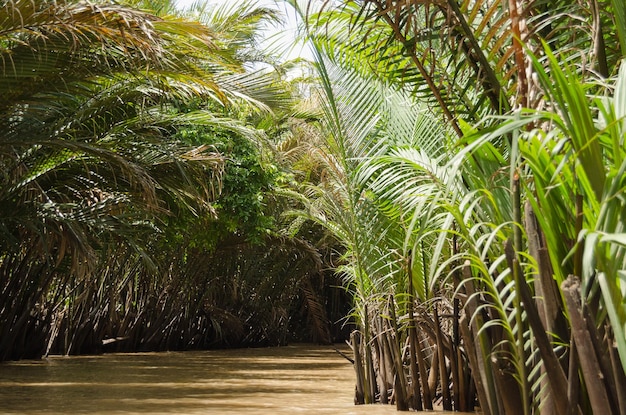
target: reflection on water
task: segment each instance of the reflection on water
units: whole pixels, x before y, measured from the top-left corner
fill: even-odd
[[[0,364],[0,414],[109,414],[113,413],[160,414],[361,414],[373,415],[397,413],[393,406],[353,406],[354,376],[351,364],[331,348],[308,346],[292,346],[276,348],[174,353],[121,354],[81,357],[54,357],[38,361],[24,361]]]

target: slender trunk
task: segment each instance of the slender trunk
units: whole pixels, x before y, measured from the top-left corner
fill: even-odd
[[[443,410],[452,411],[452,406],[449,385],[449,379],[445,361],[445,356],[443,344],[442,334],[440,326],[440,321],[436,304],[433,309],[435,324],[435,330],[437,345],[440,382],[443,400]]]
[[[524,322],[522,318],[523,312],[522,302],[519,296],[515,296],[514,304],[517,311],[515,317],[517,332],[517,365],[521,386],[521,396],[523,412],[525,415],[529,415],[531,395],[528,379],[528,371],[526,365],[526,358],[524,333],[526,330]],[[512,197],[513,217],[514,225],[513,229],[514,237],[514,251],[513,255],[517,258],[518,253],[523,251],[521,225],[522,227],[521,201],[521,196],[520,181],[518,172],[514,171],[512,179]],[[518,293],[522,290],[520,286],[522,277],[521,275],[515,275],[518,271],[518,267],[511,268],[514,278],[516,290]],[[516,0],[510,0],[510,4],[514,5],[516,14]]]
[[[535,215],[529,202],[527,201],[524,207],[524,211],[525,215],[524,224],[526,230],[528,243],[528,252],[536,260],[538,267],[538,275],[534,281],[535,294],[539,315],[543,325],[548,332],[554,333],[555,320],[558,312],[557,307],[561,302],[560,297],[557,297],[555,280],[552,277],[552,268],[547,255],[547,250],[542,247],[542,239]],[[549,388],[548,379],[545,375],[545,368],[542,367],[541,371],[542,375],[541,384],[542,395],[540,397],[540,405],[542,409],[542,415],[552,415],[556,413],[554,406],[554,397],[549,392]]]
[[[365,382],[364,386],[365,396],[365,403],[370,404],[375,402],[375,380],[371,349],[371,344],[370,321],[368,307],[366,303],[364,313],[365,313],[364,326],[364,335],[363,350],[365,361],[365,374],[364,378]]]
[[[414,313],[414,293],[411,256],[408,256],[407,269],[409,296],[408,310],[409,318],[409,344],[410,362],[411,384],[411,390],[410,399],[411,407],[416,410],[421,411],[423,407],[419,381],[420,376],[419,375],[417,359],[417,348],[419,347],[417,334]]]
[[[431,358],[431,362],[429,375],[428,380],[428,387],[432,392],[434,397],[436,395],[437,385],[439,374],[439,363],[438,356],[439,352],[436,344],[433,349],[433,353]]]
[[[618,413],[618,388],[614,381],[614,377],[611,375],[613,371],[611,361],[610,352],[606,346],[608,344],[602,339],[606,338],[607,333],[605,333],[603,327],[597,328],[593,316],[598,314],[597,309],[590,310],[594,305],[586,304],[582,310],[584,319],[588,333],[594,349],[596,358],[604,375],[604,380],[607,393],[609,396],[609,401],[614,413]]]
[[[506,242],[505,251],[509,265],[515,276],[519,281],[518,285],[519,289],[518,294],[521,298],[531,328],[540,354],[545,366],[551,390],[554,396],[560,396],[565,398],[567,395],[567,380],[563,370],[555,354],[547,334],[541,320],[529,288],[520,268],[510,241]],[[558,415],[566,415],[568,402],[564,399],[559,399],[555,402]]]
[[[378,362],[378,374],[377,378],[380,395],[379,401],[383,404],[389,404],[388,388],[387,379],[387,371],[386,358],[384,350],[380,336],[376,336],[372,339],[374,351],[375,350]],[[375,320],[378,332],[382,332],[380,324],[380,317]]]
[[[482,313],[478,312],[479,303],[472,279],[471,268],[467,261],[463,267],[464,288],[468,299],[465,307],[467,316],[473,316],[471,323],[471,327],[467,327],[466,336],[467,341],[464,342],[466,348],[476,347],[474,357],[475,362],[472,369],[474,373],[475,384],[479,394],[479,400],[482,394],[481,406],[485,415],[501,413],[500,406],[497,399],[498,395],[491,363],[488,359],[491,350],[490,343],[487,332],[481,329],[484,324]],[[463,326],[460,327],[465,330]]]
[[[470,369],[472,373],[472,377],[481,410],[484,415],[491,415],[490,402],[480,374],[479,364],[476,356],[478,352],[475,348],[475,344],[479,344],[479,338],[473,338],[471,334],[465,318],[462,318],[460,324],[460,330],[464,340],[464,345],[468,357]],[[467,407],[466,411],[474,408]]]
[[[396,404],[398,411],[408,411],[409,407],[407,397],[407,390],[408,392],[407,382],[403,366],[401,346],[399,342],[400,338],[400,334],[398,330],[395,308],[395,302],[393,296],[391,296],[388,303],[388,308],[392,327],[391,328],[392,330],[387,331],[387,336],[396,369],[395,387],[396,399]]]
[[[354,356],[354,366],[356,377],[355,400],[355,404],[365,404],[365,397],[365,380],[362,356],[361,355],[361,333],[355,330],[351,334],[351,342],[353,350]]]
[[[576,345],[578,358],[592,408],[594,413],[599,414],[606,414],[615,413],[611,407],[604,380],[605,375],[602,372],[601,367],[597,359],[592,340],[581,311],[580,286],[579,280],[571,275],[561,284],[572,326],[572,332]]]
[[[626,373],[623,371],[620,359],[610,327],[607,327],[607,332],[611,334],[605,339],[608,347],[610,356],[614,381],[616,385],[626,385]],[[626,388],[620,386],[617,391],[617,397],[619,408],[619,415],[626,415]]]
[[[580,384],[578,374],[579,366],[577,357],[576,344],[573,333],[570,340],[568,383],[568,399],[569,405],[567,409],[567,415],[576,415],[578,412],[578,402],[580,390]]]
[[[450,354],[449,358],[450,364],[450,378],[452,390],[451,399],[451,404],[453,408],[457,411],[462,410],[460,409],[463,405],[461,403],[461,394],[460,392],[461,378],[459,375],[460,363],[459,359],[458,348],[453,345]]]
[[[552,276],[553,271],[548,252],[543,241],[543,235],[537,223],[536,217],[528,200],[525,204],[525,219],[524,224],[526,229],[528,242],[528,250],[531,256],[536,260],[538,267],[538,277],[534,279],[535,294],[537,301],[538,311],[542,322],[547,332],[556,333],[556,320],[563,306],[556,282]]]
[[[420,340],[419,342],[419,335],[416,346],[416,351],[417,355],[419,372],[423,395],[423,401],[424,409],[431,410],[433,409],[432,398],[432,394],[428,384],[428,373],[424,356]],[[416,324],[416,320],[412,323]]]

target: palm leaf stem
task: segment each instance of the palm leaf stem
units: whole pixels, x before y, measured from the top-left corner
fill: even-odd
[[[564,371],[557,358],[551,345],[528,286],[514,251],[512,244],[509,240],[505,247],[506,256],[509,266],[513,273],[519,291],[517,292],[520,297],[527,315],[528,321],[531,327],[549,379],[549,383],[553,396],[562,397],[567,396],[568,384]],[[568,407],[570,403],[565,399],[556,399],[555,404],[558,415],[568,415]]]
[[[616,24],[621,51],[623,57],[626,57],[626,3],[622,0],[611,0],[612,7],[613,7]]]
[[[417,380],[420,375],[418,371],[417,347],[419,347],[417,336],[416,322],[414,314],[414,306],[415,302],[413,282],[412,265],[410,250],[406,262],[406,266],[408,282],[408,298],[409,338],[409,348],[411,379],[412,402],[411,407],[419,411],[423,410],[420,387]],[[426,397],[429,393],[424,392],[427,409],[432,409],[432,404]]]
[[[450,123],[455,132],[459,137],[463,137],[463,132],[461,129],[455,116],[450,109],[441,94],[440,88],[438,88],[433,79],[425,68],[416,54],[415,45],[407,49],[411,59],[426,82],[433,95],[439,104],[446,118]],[[411,45],[407,38],[402,32],[400,28],[393,20],[379,2],[375,0],[376,7],[387,23],[392,29],[397,40],[405,45]]]
[[[514,54],[518,78],[517,89],[517,98],[519,105],[523,108],[528,108],[528,81],[526,75],[526,70],[524,50],[522,43],[522,38],[521,25],[520,21],[521,17],[518,8],[518,0],[509,0],[509,12],[512,31]]]
[[[592,16],[594,34],[593,32],[593,46],[597,67],[597,71],[602,77],[606,78],[610,75],[608,67],[606,48],[603,31],[598,0],[591,0],[590,9]]]
[[[479,302],[477,297],[472,272],[468,261],[462,267],[462,275],[464,282],[459,278],[457,285],[462,286],[464,292],[467,298],[465,302],[464,307],[466,314],[461,320],[460,325],[464,346],[468,355],[471,370],[474,372],[474,380],[481,409],[485,415],[495,414],[499,413],[495,390],[496,388],[492,371],[487,354],[489,349],[487,346],[487,333],[479,328],[483,326],[483,321],[482,314],[477,312],[479,306]],[[469,321],[467,316],[470,316]]]
[[[610,401],[604,383],[604,375],[596,356],[596,351],[592,342],[591,337],[581,311],[580,284],[579,280],[570,275],[562,284],[563,294],[572,326],[572,335],[576,345],[576,353],[578,354],[580,367],[584,378],[592,408],[593,413],[615,413],[611,407]]]
[[[516,309],[515,315],[517,330],[517,354],[518,360],[517,364],[520,377],[522,399],[526,399],[530,396],[526,363],[525,364],[524,340],[523,317],[522,319],[523,309],[522,303],[518,295],[513,302]],[[522,252],[521,219],[521,193],[519,181],[519,175],[513,167],[512,187],[511,191],[512,195],[513,219],[514,227],[513,232],[514,236],[514,240],[513,244],[516,257]],[[521,277],[515,274],[522,270],[512,269],[514,276],[516,292],[521,292]],[[523,402],[524,415],[529,415],[530,406],[527,402]],[[516,165],[516,157],[512,157],[512,165]],[[517,151],[511,152],[515,155]]]
[[[457,20],[460,24],[466,38],[475,54],[467,56],[469,60],[477,59],[479,64],[480,70],[484,75],[486,79],[485,90],[491,100],[492,106],[498,115],[506,113],[510,110],[508,101],[501,86],[493,67],[489,63],[484,53],[483,49],[479,44],[475,36],[458,4],[457,0],[448,0],[447,3],[454,13]]]

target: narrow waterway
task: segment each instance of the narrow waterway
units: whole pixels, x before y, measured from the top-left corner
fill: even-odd
[[[229,415],[252,414],[343,414],[377,415],[397,413],[394,407],[378,405],[353,406],[354,376],[351,364],[331,348],[299,345],[280,348],[171,353],[121,354],[74,357],[52,357],[38,361],[20,361],[0,364],[0,413],[5,414],[181,414],[224,414]]]

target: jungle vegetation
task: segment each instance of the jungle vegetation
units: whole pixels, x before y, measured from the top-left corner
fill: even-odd
[[[289,65],[263,52],[254,41],[264,23],[278,18],[276,12],[247,2],[239,7],[209,7],[198,4],[180,12],[167,0],[110,2],[4,0],[0,9],[0,124],[0,233],[0,360],[110,350],[157,350],[279,344],[295,338],[328,342],[342,338],[332,323],[339,321],[349,326],[357,385],[355,403],[393,403],[401,410],[442,408],[465,411],[479,407],[484,414],[626,414],[626,197],[626,7],[621,0],[581,0],[495,1],[287,0],[302,17],[302,34],[315,54],[305,78],[288,77]]]
[[[0,39],[2,70],[0,81],[0,163],[2,175],[0,190],[0,360],[36,357],[52,353],[71,354],[101,351],[167,350],[285,343],[291,318],[307,321],[307,309],[317,309],[317,331],[312,335],[303,329],[297,336],[330,341],[319,294],[324,274],[317,250],[297,238],[286,240],[276,231],[282,202],[273,191],[294,179],[275,163],[272,140],[281,135],[295,104],[294,87],[287,82],[271,56],[264,56],[256,45],[259,28],[278,18],[277,12],[245,3],[237,7],[196,4],[180,12],[170,1],[89,2],[85,1],[3,1],[0,10]]]

